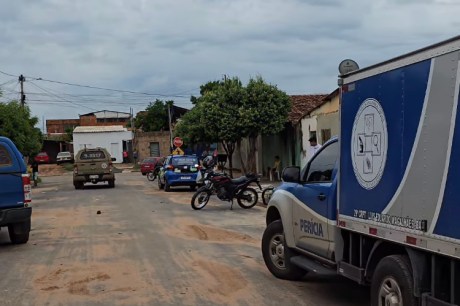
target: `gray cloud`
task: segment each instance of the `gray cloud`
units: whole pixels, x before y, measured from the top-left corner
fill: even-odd
[[[180,106],[190,106],[187,95],[197,93],[200,85],[208,81],[219,79],[225,74],[240,77],[245,83],[251,76],[260,75],[289,94],[329,93],[335,89],[338,63],[345,58],[353,58],[363,67],[456,35],[458,27],[456,12],[458,1],[450,0],[412,1],[380,0],[376,1],[356,0],[347,2],[336,0],[291,0],[283,1],[265,0],[191,0],[187,1],[151,0],[86,0],[74,1],[54,0],[14,1],[0,0],[0,46],[0,70],[8,72],[96,86],[169,94],[185,92],[184,97],[173,98]],[[38,85],[72,102],[56,102],[39,105],[47,101],[30,101],[33,113],[48,118],[71,117],[90,110],[79,105],[99,109],[129,110],[130,105],[140,111],[153,97],[123,95],[34,81]],[[26,90],[38,95],[29,94],[28,99],[38,100],[43,91],[26,82]],[[10,84],[7,98],[14,95],[14,84]],[[0,75],[0,84],[9,80],[7,76]],[[81,97],[82,94],[99,96]],[[79,96],[64,96],[72,93]]]

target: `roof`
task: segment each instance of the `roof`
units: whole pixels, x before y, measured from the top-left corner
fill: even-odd
[[[333,99],[334,97],[339,95],[339,88],[336,89],[324,98],[325,101],[329,101]]]
[[[313,95],[292,95],[290,96],[292,104],[292,107],[288,117],[289,122],[296,124],[301,118],[312,111],[319,106],[325,102],[325,98],[329,96],[326,94],[315,94]]]
[[[101,111],[94,112],[80,115],[80,117],[85,116],[89,116],[93,115],[97,118],[130,118],[131,114],[130,113],[114,111],[105,110],[101,110]]]
[[[74,133],[96,133],[115,132],[125,132],[128,130],[122,126],[117,126],[113,125],[115,126],[80,126],[75,128],[73,132]]]

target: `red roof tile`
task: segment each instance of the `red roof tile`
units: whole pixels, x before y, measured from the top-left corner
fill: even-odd
[[[325,94],[317,94],[313,95],[290,95],[292,106],[291,111],[288,116],[288,120],[292,123],[295,124],[304,116],[312,111],[319,106],[325,102],[324,99],[329,95]]]

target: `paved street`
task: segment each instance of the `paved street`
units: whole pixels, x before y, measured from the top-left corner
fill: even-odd
[[[236,204],[233,211],[229,210],[229,203],[215,200],[201,211],[194,211],[190,206],[191,192],[187,189],[168,193],[158,190],[157,184],[148,181],[138,173],[118,173],[115,190],[100,186],[89,186],[82,190],[74,190],[71,175],[44,178],[44,182],[33,190],[32,232],[28,244],[14,246],[9,243],[7,231],[3,229],[0,233],[0,305],[7,305],[322,305],[368,305],[369,297],[368,290],[344,279],[328,279],[310,275],[300,282],[283,281],[273,277],[264,265],[260,249],[260,242],[264,226],[265,207],[257,206],[249,210],[243,210]]]

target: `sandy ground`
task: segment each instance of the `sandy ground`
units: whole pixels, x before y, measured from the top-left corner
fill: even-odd
[[[280,305],[368,305],[368,290],[346,280],[333,278],[323,278],[313,275],[308,276],[302,282],[289,282],[274,278],[265,267],[260,250],[260,241],[264,226],[265,207],[257,206],[249,210],[240,209],[236,204],[231,211],[228,203],[215,200],[202,210],[194,211],[190,206],[191,192],[186,189],[168,193],[159,190],[156,183],[149,182],[138,173],[117,174],[116,189],[110,189],[103,186],[89,186],[82,190],[73,190],[71,176],[45,177],[43,185],[33,189],[34,206],[31,237],[28,244],[15,246],[9,244],[7,231],[0,231],[0,279],[1,305]]]
[[[58,176],[71,173],[71,172],[65,170],[61,165],[51,164],[40,164],[39,167],[39,176],[41,177]]]

